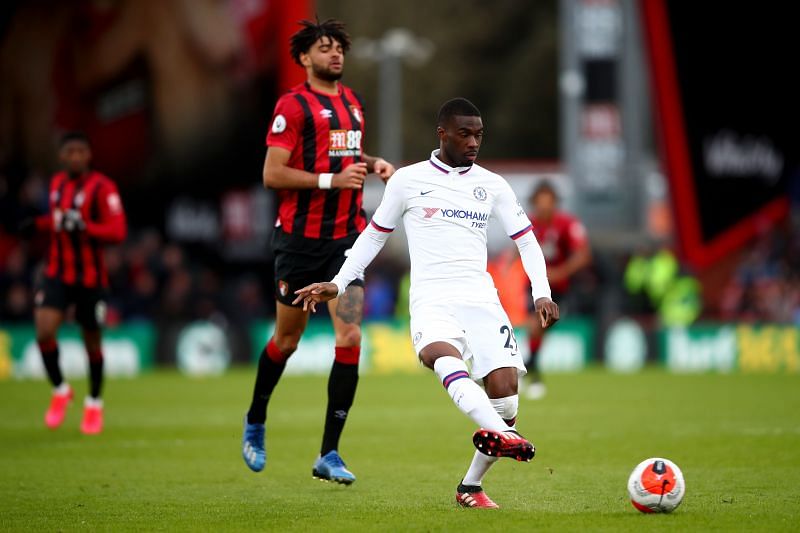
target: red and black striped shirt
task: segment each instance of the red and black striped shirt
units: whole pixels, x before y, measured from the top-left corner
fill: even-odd
[[[338,95],[331,95],[313,90],[307,82],[295,87],[281,97],[276,105],[266,143],[267,147],[280,147],[291,151],[288,166],[313,173],[338,173],[348,165],[363,160],[362,142],[364,133],[364,119],[362,102],[355,92],[340,83]],[[337,239],[359,234],[366,227],[366,216],[362,208],[362,191],[349,189],[307,189],[293,190],[283,189],[278,191],[279,204],[277,225],[289,234],[315,239]]]
[[[65,171],[54,175],[51,181],[49,199],[50,212],[37,219],[37,226],[42,230],[51,232],[50,247],[45,274],[49,278],[59,279],[65,284],[89,287],[108,287],[108,280],[103,255],[103,245],[123,242],[127,232],[125,213],[116,186],[109,178],[98,172],[90,171],[77,178],[70,178]],[[78,210],[85,227],[75,231],[67,231],[64,222],[65,213],[69,210]]]

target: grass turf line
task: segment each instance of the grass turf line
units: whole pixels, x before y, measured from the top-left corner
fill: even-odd
[[[673,375],[654,370],[633,376],[618,376],[595,370],[580,374],[548,376],[548,396],[540,402],[521,401],[519,429],[537,445],[537,456],[529,465],[501,459],[483,482],[488,494],[503,507],[497,512],[458,509],[453,502],[455,489],[473,453],[470,438],[474,427],[451,403],[433,375],[363,376],[340,451],[358,479],[350,488],[312,480],[311,465],[319,451],[325,404],[326,377],[286,377],[276,389],[267,424],[268,467],[258,475],[247,470],[240,456],[241,420],[249,400],[253,370],[236,370],[221,378],[197,380],[162,370],[133,380],[109,380],[106,389],[106,432],[96,437],[81,436],[78,427],[85,383],[75,382],[76,397],[63,428],[52,433],[42,423],[49,392],[42,382],[5,382],[0,384],[0,530],[195,530],[462,531],[478,527],[487,530],[770,530],[798,530],[800,514],[800,380],[797,376]],[[643,515],[635,511],[626,497],[626,480],[633,467],[647,456],[672,458],[684,471],[688,492],[680,508],[672,515]]]

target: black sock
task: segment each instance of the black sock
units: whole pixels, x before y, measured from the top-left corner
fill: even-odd
[[[59,363],[59,350],[57,342],[53,341],[45,341],[38,343],[42,356],[44,366],[49,379],[53,387],[58,387],[64,382]]]
[[[322,456],[333,450],[338,449],[339,440],[344,427],[349,410],[353,403],[358,381],[358,364],[346,364],[334,361],[328,384],[328,403],[321,452]]]
[[[251,404],[247,414],[247,419],[248,423],[265,423],[266,417],[267,406],[272,393],[280,378],[285,368],[285,363],[276,363],[268,354],[269,345],[261,353],[259,360],[256,379]]]
[[[90,360],[89,364],[90,378],[90,396],[95,399],[99,399],[100,397],[103,381],[103,375],[104,359],[100,358],[95,360]]]

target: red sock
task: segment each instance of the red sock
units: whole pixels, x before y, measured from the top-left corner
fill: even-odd
[[[530,353],[532,357],[536,355],[540,348],[542,343],[542,337],[529,337],[528,341],[529,349]]]
[[[358,365],[360,356],[360,346],[346,347],[341,347],[337,346],[335,349],[335,362],[351,365]]]
[[[279,364],[285,364],[288,359],[288,356],[282,353],[275,343],[274,337],[270,339],[265,348],[267,355],[274,363]]]
[[[57,341],[53,339],[54,340],[37,341],[38,346],[42,354],[50,354],[58,350],[58,345]]]

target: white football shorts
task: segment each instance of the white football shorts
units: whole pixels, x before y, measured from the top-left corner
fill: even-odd
[[[516,368],[521,376],[527,373],[510,321],[500,303],[470,302],[451,301],[444,303],[421,303],[412,308],[410,323],[412,340],[417,356],[424,347],[434,342],[447,342],[457,349],[465,361],[470,363],[472,379],[481,379],[497,368],[511,367]]]

